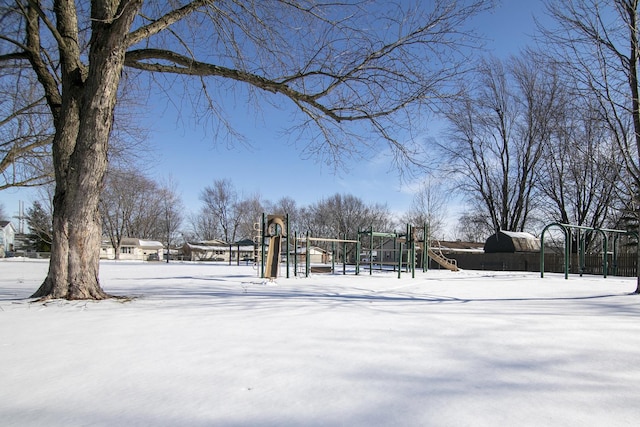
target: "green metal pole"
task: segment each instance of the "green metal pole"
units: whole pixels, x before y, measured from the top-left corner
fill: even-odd
[[[402,278],[401,277],[402,263],[402,249],[403,251],[402,245],[403,247],[402,242],[399,242],[399,246],[398,269],[398,279]]]
[[[289,273],[290,265],[290,244],[289,235],[290,231],[289,226],[289,217],[288,212],[285,216],[286,222],[286,273],[286,277],[289,278],[290,276],[290,271]]]
[[[425,272],[427,272],[429,267],[429,258],[428,253],[430,246],[430,232],[428,224],[425,223],[424,226],[424,258]]]
[[[335,248],[335,242],[331,242],[332,252],[331,256],[332,274],[335,274],[335,253],[336,255]]]
[[[360,259],[361,245],[360,241],[361,237],[361,232],[359,228],[358,227],[357,238],[355,260],[356,264],[355,269],[355,274],[359,276]]]
[[[373,265],[373,249],[374,245],[373,230],[371,225],[370,228],[370,254],[369,258],[370,268],[370,275],[372,275]]]
[[[614,236],[613,249],[613,267],[612,274],[617,277],[618,264],[617,253],[618,241],[620,234],[615,232]]]
[[[422,261],[422,271],[424,274],[427,270],[427,263],[425,262],[427,259],[425,256],[427,252],[427,226],[426,224],[422,224],[422,257],[421,255]]]
[[[603,236],[603,244],[604,248],[603,255],[603,277],[607,279],[608,267],[608,237],[606,233],[602,232]]]
[[[414,263],[413,264],[414,259],[413,255],[414,249],[412,244],[413,240],[411,234],[411,227],[408,223],[406,226],[406,231],[407,253],[407,272],[412,272],[412,278],[415,278]]]
[[[401,243],[398,241],[397,234],[394,229],[394,235],[397,235],[393,239],[393,253],[394,259],[392,259],[393,265],[393,271],[395,272],[398,267],[398,260],[399,254],[398,256],[399,251],[398,246]]]
[[[343,265],[343,275],[346,275],[346,258],[347,250],[346,252],[347,246],[347,241],[346,243],[347,238],[347,234],[345,232],[342,239],[345,240],[343,243],[342,259]]]
[[[310,265],[309,236],[309,231],[307,231],[306,236],[306,262],[305,277],[308,277],[310,272]]]
[[[298,277],[297,276],[298,268],[298,260],[297,243],[298,239],[297,238],[297,232],[298,231],[294,232],[294,263],[294,276]]]
[[[568,278],[570,263],[570,253],[571,237],[571,233],[570,229],[565,229],[565,257],[564,264],[565,279],[569,279]]]
[[[265,256],[266,258],[265,249],[265,239],[266,229],[265,231],[266,223],[266,217],[264,211],[262,215],[261,238],[261,262],[260,277],[263,278],[265,277]]]
[[[585,250],[586,232],[580,230],[578,231],[579,249],[579,261],[580,277],[582,277],[585,269]]]
[[[412,236],[412,252],[411,250],[412,256],[411,266],[412,270],[412,278],[415,278],[416,268],[416,258],[417,260],[416,253],[416,243]]]
[[[540,260],[540,277],[544,279],[544,234],[547,229],[546,227],[542,230],[541,239]]]

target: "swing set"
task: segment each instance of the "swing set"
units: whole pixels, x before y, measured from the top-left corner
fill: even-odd
[[[587,236],[590,234],[600,235],[602,242],[602,265],[604,278],[606,278],[609,270],[609,239],[613,234],[612,273],[615,276],[617,272],[618,252],[618,239],[622,236],[631,236],[636,238],[636,250],[638,250],[639,241],[637,232],[633,231],[588,227],[555,222],[545,226],[541,234],[540,267],[541,278],[544,278],[544,268],[545,234],[550,228],[555,227],[560,229],[564,238],[564,273],[565,279],[568,279],[570,268],[572,234],[577,232],[579,273],[581,277],[586,270],[585,263],[585,257]]]

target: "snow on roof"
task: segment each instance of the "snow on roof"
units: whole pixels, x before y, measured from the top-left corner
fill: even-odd
[[[145,240],[140,239],[139,242],[139,246],[143,248],[163,248],[163,244],[159,241]]]
[[[185,243],[185,246],[191,250],[200,251],[211,251],[215,250],[222,251],[227,251],[230,247],[234,250],[238,250],[238,245],[205,245],[189,243]],[[255,246],[239,246],[240,250],[245,251],[253,251]]]
[[[313,246],[309,247],[309,254],[326,253],[330,253],[330,251],[328,251],[316,246]],[[306,254],[307,250],[307,248],[303,246],[298,246],[295,250],[291,250],[290,253],[293,254],[294,252],[300,255],[301,254]]]
[[[441,250],[447,252],[455,252],[462,253],[466,252],[473,253],[484,253],[484,243],[476,242],[449,241],[438,241],[431,243],[430,247],[435,250]]]
[[[537,237],[527,232],[516,232],[510,231],[500,230],[500,232],[508,236],[513,238],[528,239],[537,239]]]
[[[146,240],[134,238],[126,237],[121,239],[120,246],[123,247],[137,247],[145,249],[160,249],[164,247],[162,243],[158,241]],[[101,242],[102,247],[108,247],[112,246],[111,241],[106,239]]]

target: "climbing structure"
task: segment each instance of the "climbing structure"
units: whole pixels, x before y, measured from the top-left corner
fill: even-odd
[[[261,258],[262,262],[261,277],[265,278],[274,279],[278,276],[278,270],[282,248],[283,238],[286,240],[286,246],[288,247],[288,215],[270,215],[266,216],[263,214],[261,229],[261,240],[262,254]],[[287,266],[287,278],[289,273]],[[288,250],[287,251],[287,259],[288,257]]]

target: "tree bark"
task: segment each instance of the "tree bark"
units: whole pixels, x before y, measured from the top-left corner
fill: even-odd
[[[88,70],[73,64],[81,64],[78,51],[68,47],[74,43],[66,43],[60,47],[63,60],[62,103],[61,114],[56,122],[56,132],[53,144],[56,186],[53,217],[53,244],[49,269],[46,279],[32,297],[47,299],[54,298],[77,299],[104,299],[110,296],[102,290],[99,280],[99,260],[102,230],[99,208],[99,201],[107,165],[107,149],[126,46],[126,36],[134,17],[141,6],[142,0],[125,0],[118,3],[117,9],[107,2],[101,4],[95,3],[92,9],[92,35]],[[73,23],[77,24],[73,2],[60,1],[56,4],[59,28],[63,35],[68,27],[68,33],[74,36]]]

